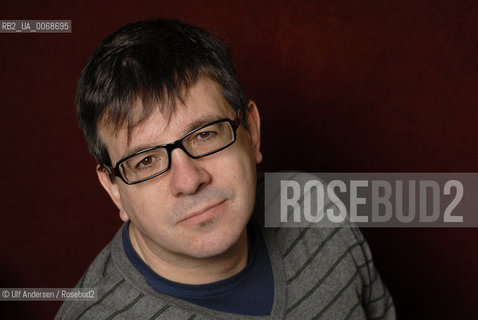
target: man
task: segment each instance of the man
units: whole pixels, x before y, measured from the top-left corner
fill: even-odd
[[[255,103],[247,99],[238,81],[228,51],[222,43],[206,31],[171,20],[137,22],[120,29],[104,40],[92,56],[80,77],[77,93],[78,118],[91,152],[99,163],[97,170],[99,180],[118,208],[124,225],[111,242],[97,257],[80,281],[79,287],[98,288],[98,301],[66,302],[57,314],[57,319],[359,319],[373,318],[394,319],[393,303],[374,268],[367,245],[358,231],[352,228],[322,229],[265,229],[263,225],[263,199],[260,184],[256,193],[256,164],[261,161],[259,112]]]

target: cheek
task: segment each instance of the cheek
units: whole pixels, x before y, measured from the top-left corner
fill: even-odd
[[[146,182],[141,185],[133,186],[134,190],[124,190],[121,193],[121,199],[124,211],[132,222],[138,225],[142,225],[146,228],[148,228],[152,225],[164,225],[167,223],[166,219],[167,215],[164,214],[168,207],[168,203],[167,198],[164,194],[167,190],[162,186],[157,185],[152,179],[150,183]]]
[[[237,144],[234,148],[223,150],[226,151],[223,157],[215,161],[215,163],[211,163],[212,166],[208,168],[209,171],[222,179],[231,180],[236,187],[240,187],[245,182],[250,183],[251,178],[255,177],[255,161],[246,146]]]
[[[219,184],[226,183],[235,190],[235,193],[237,200],[236,204],[243,210],[249,210],[254,204],[256,184],[256,167],[255,160],[247,147],[243,145],[238,145],[237,148],[231,149],[230,155],[224,157],[220,167],[215,165],[214,169],[217,175],[216,178]]]

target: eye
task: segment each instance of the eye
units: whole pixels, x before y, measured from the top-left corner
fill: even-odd
[[[204,131],[197,133],[195,139],[197,142],[201,142],[209,140],[214,138],[217,134],[217,132],[213,131]]]
[[[153,166],[159,159],[153,156],[147,156],[141,160],[135,165],[135,169],[140,170],[149,168]]]

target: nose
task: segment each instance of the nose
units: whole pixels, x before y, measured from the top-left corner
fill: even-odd
[[[175,196],[179,196],[189,194],[193,194],[197,192],[211,181],[211,177],[208,171],[199,164],[200,159],[196,160],[191,158],[182,150],[178,148],[172,151],[171,156],[171,166],[170,170],[171,180],[171,193]]]

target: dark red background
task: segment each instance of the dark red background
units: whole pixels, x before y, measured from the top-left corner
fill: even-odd
[[[212,30],[231,47],[241,80],[249,96],[257,102],[261,112],[264,162],[259,168],[264,171],[287,170],[342,172],[358,171],[443,172],[478,172],[478,166],[478,35],[478,5],[473,1],[304,1],[132,1],[126,4],[111,0],[93,4],[46,0],[42,1],[3,1],[0,5],[0,19],[72,19],[72,34],[0,34],[0,128],[1,150],[0,166],[1,216],[0,287],[72,287],[95,256],[110,239],[120,225],[117,211],[96,180],[95,163],[89,154],[75,119],[74,98],[76,80],[87,59],[102,38],[126,22],[157,17],[175,18]],[[478,301],[478,229],[370,229],[364,231],[374,252],[376,263],[393,296],[401,319],[473,319]],[[51,319],[60,303],[46,302],[0,303],[0,318],[5,319]]]

